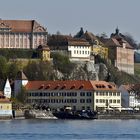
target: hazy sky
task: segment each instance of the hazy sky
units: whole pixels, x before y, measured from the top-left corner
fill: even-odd
[[[104,32],[108,35],[110,35],[115,29],[118,25],[120,32],[125,33],[127,32],[131,34],[134,38],[136,40],[140,43],[140,0],[0,0],[0,18],[5,19],[35,19],[42,25],[46,27],[47,27],[49,33],[55,33],[59,31],[64,34],[70,34],[70,32],[73,36],[75,34],[79,31],[80,27],[83,27],[84,29],[94,33],[96,36],[96,34],[100,34]]]

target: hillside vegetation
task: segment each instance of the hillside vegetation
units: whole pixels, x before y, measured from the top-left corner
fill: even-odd
[[[98,75],[100,81],[101,80],[105,80],[109,82],[113,82],[118,85],[125,84],[135,83],[139,83],[140,79],[140,64],[135,64],[135,75],[130,75],[124,72],[121,72],[116,68],[105,60],[103,60],[99,57],[96,58],[96,63],[95,67],[98,67],[98,72],[95,72],[95,70],[89,70],[88,65],[89,67],[88,63],[77,63],[71,62],[67,56],[57,53],[52,55],[53,61],[54,62],[44,62],[40,60],[31,61],[29,60],[26,65],[22,66],[21,67],[22,63],[18,63],[15,61],[12,62],[7,59],[10,57],[4,57],[7,53],[3,56],[0,56],[0,89],[3,90],[3,86],[7,77],[11,80],[15,80],[17,73],[19,70],[23,70],[23,71],[30,81],[31,80],[96,80]],[[13,52],[11,53],[9,52],[10,56]],[[94,68],[94,64],[92,64],[93,66]]]

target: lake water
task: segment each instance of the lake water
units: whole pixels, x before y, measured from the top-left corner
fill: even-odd
[[[0,140],[140,140],[140,120],[86,120],[35,120],[12,120],[10,121],[0,121]]]

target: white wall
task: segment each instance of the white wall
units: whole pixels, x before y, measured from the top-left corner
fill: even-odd
[[[89,60],[90,56],[90,52],[91,52],[90,46],[68,46],[68,51],[72,52],[71,53],[71,56],[69,57],[74,58],[88,58]]]

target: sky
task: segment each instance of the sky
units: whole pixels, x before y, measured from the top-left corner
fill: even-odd
[[[115,27],[116,29],[117,25],[121,33],[128,33],[133,36],[134,39],[140,44],[140,16],[139,18],[140,10],[140,0],[0,0],[0,19],[15,19],[31,20],[35,19],[49,31],[47,32],[53,34],[58,31],[63,34],[70,34],[75,35],[79,31],[82,26],[85,31],[89,31],[96,35],[105,32],[109,37],[111,33],[115,32]]]

